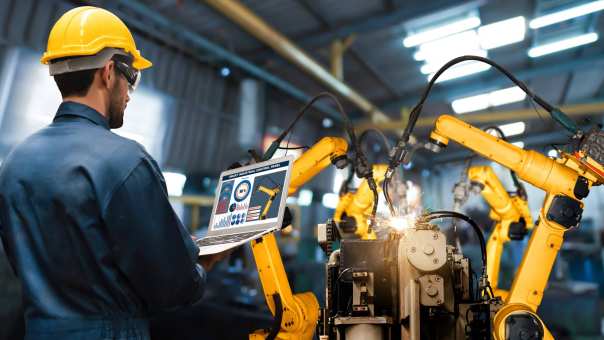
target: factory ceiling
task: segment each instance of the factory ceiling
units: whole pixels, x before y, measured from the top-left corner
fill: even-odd
[[[464,33],[471,31],[482,40],[481,29],[492,24],[519,17],[524,17],[522,37],[498,47],[486,46],[496,44],[495,38],[480,42],[480,51],[515,74],[537,93],[552,103],[559,106],[604,102],[604,43],[593,41],[577,47],[538,57],[536,48],[567,37],[582,36],[587,39],[597,39],[604,31],[604,23],[598,11],[538,28],[532,19],[582,5],[593,1],[543,0],[515,1],[492,0],[467,1],[365,0],[246,0],[241,2],[268,24],[288,38],[327,69],[330,69],[330,52],[333,41],[347,39],[350,44],[343,57],[343,81],[370,101],[395,121],[417,101],[428,81],[429,62],[418,61],[418,53],[424,47],[403,43],[404,38],[463,19],[476,21]],[[128,1],[106,0],[86,2],[138,13],[140,19],[147,10],[166,22],[186,28],[189,32],[220,46],[225,52],[241,59],[298,91],[296,99],[302,99],[326,90],[325,86],[277,53],[202,0],[144,0]],[[424,116],[431,116],[455,112],[452,103],[458,99],[511,87],[511,83],[491,67],[481,72],[437,84],[424,110]],[[200,59],[220,67],[224,66],[232,69],[235,75],[259,77],[243,65],[236,63],[225,54],[206,49],[200,53]],[[536,113],[526,120],[525,134],[540,135],[555,132],[555,126],[544,112],[540,116]],[[495,112],[534,108],[527,98],[516,102],[503,105],[488,105],[476,112]],[[359,120],[365,117],[357,107],[347,102],[345,108]],[[586,112],[574,117],[581,119],[600,112]],[[428,128],[418,128],[419,137],[426,136]],[[602,106],[589,106],[596,111]],[[292,96],[291,92],[284,91],[284,95]],[[146,23],[151,28],[159,26]],[[167,37],[176,36],[172,31]],[[510,28],[510,37],[515,32]]]

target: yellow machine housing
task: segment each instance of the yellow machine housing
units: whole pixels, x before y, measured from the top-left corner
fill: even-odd
[[[374,196],[366,179],[363,179],[355,193],[349,192],[340,197],[338,204],[334,213],[334,222],[341,223],[348,217],[355,226],[355,235],[364,240],[375,240],[376,236],[375,231],[369,228],[368,218],[370,217],[374,202]],[[373,166],[373,178],[379,189],[383,180],[388,166],[384,164],[377,164]]]
[[[504,245],[510,241],[510,226],[514,223],[521,223],[523,219],[527,230],[533,229],[534,224],[529,209],[527,201],[521,197],[517,196],[510,196],[490,166],[473,166],[468,169],[468,179],[474,184],[478,184],[482,187],[481,194],[491,209],[489,214],[490,218],[496,222],[486,245],[487,255],[487,274],[492,288],[496,296],[500,296],[504,301],[509,293],[504,290],[498,289],[499,276],[501,257]]]
[[[498,312],[494,318],[493,336],[498,340],[506,339],[506,324],[519,314],[532,316],[542,324],[546,340],[554,338],[536,314],[537,309],[541,302],[546,285],[555,260],[563,241],[564,232],[570,228],[578,226],[580,220],[583,204],[581,200],[586,197],[592,185],[600,185],[603,181],[601,166],[585,155],[572,156],[564,153],[557,159],[551,159],[532,150],[525,150],[495,137],[452,116],[444,115],[438,118],[430,137],[434,144],[443,147],[453,140],[465,147],[516,172],[519,178],[545,191],[546,195],[539,217],[539,224],[535,228],[504,305]]]
[[[251,242],[252,249],[267,305],[272,314],[281,318],[280,328],[274,338],[284,340],[289,339],[301,340],[312,339],[314,334],[319,315],[319,304],[314,294],[310,292],[293,294],[287,277],[274,233],[271,233]],[[344,139],[335,137],[324,137],[298,158],[294,163],[288,192],[290,195],[296,192],[299,188],[332,163],[345,156],[349,145]],[[257,330],[248,337],[252,340],[266,339],[271,331],[265,330]],[[277,310],[276,300],[280,302],[282,310]],[[262,191],[271,196],[272,190]]]

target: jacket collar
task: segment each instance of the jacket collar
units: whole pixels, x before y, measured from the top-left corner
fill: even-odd
[[[60,117],[67,116],[74,116],[83,118],[88,120],[108,130],[109,130],[109,126],[107,121],[101,113],[90,107],[86,105],[74,102],[67,101],[60,104],[56,114],[54,120],[56,120]]]

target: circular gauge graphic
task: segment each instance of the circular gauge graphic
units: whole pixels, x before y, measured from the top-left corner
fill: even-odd
[[[234,195],[235,201],[240,202],[246,199],[249,195],[251,191],[251,184],[248,180],[244,180],[237,185],[235,189]]]

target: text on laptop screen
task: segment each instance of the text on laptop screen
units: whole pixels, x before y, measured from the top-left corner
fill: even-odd
[[[247,227],[277,220],[283,191],[286,195],[288,188],[284,188],[287,169],[290,162],[284,161],[260,167],[241,171],[222,176],[220,181],[219,196],[214,215],[212,229],[219,229],[233,227]]]

